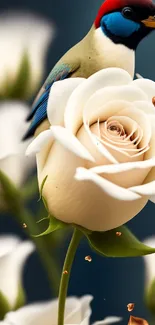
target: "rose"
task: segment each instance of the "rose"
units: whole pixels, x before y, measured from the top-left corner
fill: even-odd
[[[58,300],[53,300],[55,301],[35,304],[23,307],[16,311],[8,313],[2,323],[4,325],[43,325],[56,325],[57,323],[58,304]],[[66,299],[66,308],[64,324],[81,324],[89,325],[89,322],[91,314],[90,302],[92,301],[92,297],[87,295],[80,298],[70,297]],[[106,319],[100,322],[97,322],[93,325],[107,325],[114,324],[122,320],[118,317],[107,317]]]
[[[0,98],[19,98],[24,99],[34,95],[43,77],[45,66],[45,59],[48,47],[54,34],[54,29],[49,22],[35,15],[22,13],[5,12],[0,15],[0,49],[1,47],[0,56],[0,70],[1,74],[0,91]]]
[[[50,213],[64,222],[77,224],[94,231],[105,231],[122,225],[139,213],[149,199],[153,199],[155,191],[155,108],[152,103],[152,98],[155,94],[155,83],[149,80],[141,79],[133,81],[126,71],[115,68],[111,68],[100,71],[87,79],[71,79],[54,83],[49,96],[47,112],[51,128],[39,134],[27,150],[27,154],[37,153],[38,178],[40,188],[44,179],[48,176],[43,188],[43,196],[47,203]]]
[[[22,288],[22,275],[23,269],[25,262],[29,255],[33,252],[35,248],[34,244],[30,241],[22,241],[17,237],[9,235],[5,236],[1,236],[0,239],[0,295],[1,299],[0,310],[0,315],[2,316],[3,309],[2,298],[6,299],[8,310],[13,310],[19,301]]]
[[[26,159],[25,155],[25,151],[27,146],[29,142],[22,142],[22,138],[27,128],[26,118],[28,114],[29,110],[28,106],[21,102],[11,101],[5,101],[0,104],[0,170],[8,176],[11,181],[15,184],[17,188],[20,188],[34,167],[34,159]],[[0,189],[0,209],[5,208],[7,202],[4,202],[1,187]]]

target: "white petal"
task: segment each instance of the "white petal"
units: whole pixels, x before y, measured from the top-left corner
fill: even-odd
[[[68,100],[74,89],[79,85],[86,79],[83,78],[71,78],[56,82],[52,85],[48,101],[47,109],[47,113],[49,121],[51,125],[59,125],[63,126],[64,124],[64,111]]]
[[[148,288],[149,286],[155,278],[155,254],[150,254],[152,255],[147,255],[143,257],[143,258],[145,265],[145,277],[146,287]],[[155,235],[144,240],[144,244],[150,247],[155,248]]]
[[[96,150],[104,157],[110,162],[113,163],[118,163],[118,162],[108,150],[104,145],[105,144],[101,144],[99,140],[97,138],[91,131],[86,123],[85,124],[85,129],[87,132]]]
[[[75,120],[75,116],[76,118],[77,124],[79,124],[81,120],[83,108],[88,100],[94,93],[100,89],[110,86],[116,86],[128,84],[132,81],[131,76],[124,70],[117,68],[107,68],[109,69],[104,69],[94,74],[83,82],[80,86],[76,88],[74,92],[72,94],[67,104],[67,106],[65,112],[65,126],[70,129],[74,129],[72,125]]]
[[[98,174],[103,173],[111,174],[116,173],[120,173],[125,171],[129,171],[135,169],[141,169],[150,168],[155,166],[155,158],[144,161],[132,162],[131,162],[115,164],[100,166],[99,166],[89,169],[93,172]]]
[[[105,120],[113,115],[115,115],[120,112],[123,108],[135,106],[134,103],[136,101],[141,100],[145,101],[147,98],[145,94],[139,89],[135,87],[129,86],[121,86],[119,87],[109,87],[98,90],[89,98],[85,105],[84,110],[85,119],[89,120],[91,124],[92,123],[99,118],[105,118]],[[74,132],[77,127],[78,123],[79,122],[75,120],[74,122],[73,120],[73,126],[72,131]]]
[[[154,196],[155,194],[155,181],[153,181],[151,182],[143,185],[132,187],[131,186],[129,190],[142,196],[149,196],[147,197]]]
[[[15,312],[11,312],[6,315],[5,320],[9,322],[13,325],[52,325],[57,325],[58,303],[57,299],[50,302],[46,302],[42,303],[34,304],[21,308]],[[64,324],[76,324],[89,325],[89,320],[91,312],[90,306],[89,306],[92,299],[90,296],[85,296],[81,298],[71,297],[67,298],[66,302],[65,315],[65,319]]]
[[[74,178],[75,174],[76,168],[81,167],[86,167],[89,162],[78,157],[74,154],[62,147],[59,143],[55,142],[43,168],[42,167],[38,175],[40,187],[44,178],[48,175],[48,177],[43,190],[43,194],[46,199],[49,209],[58,219],[70,224],[76,224],[94,231],[106,231],[117,227],[127,222],[143,209],[148,200],[146,197],[142,198],[133,192],[131,200],[128,195],[131,192],[121,187],[122,193],[119,186],[116,186],[109,182],[101,179],[102,187],[91,178],[85,181],[78,181]],[[86,170],[86,180],[88,177],[89,170]],[[124,200],[124,193],[126,193],[127,200]],[[66,168],[66,162],[69,163],[69,168]],[[96,176],[100,177],[91,172],[90,173]]]
[[[138,101],[134,102],[135,107],[141,110],[145,113],[148,114],[155,115],[155,108],[153,104],[147,101]]]
[[[144,78],[138,73],[136,73],[136,77],[139,79]]]
[[[5,102],[0,104],[0,159],[3,159],[14,154],[22,153],[21,152],[22,148],[21,141],[22,143],[22,138],[27,129],[28,125],[25,120],[29,111],[29,107],[26,105],[20,102]]]
[[[6,255],[11,253],[11,252],[15,250],[18,245],[19,243],[20,245],[21,240],[17,237],[9,235],[3,235],[1,236],[0,237],[0,258]]]
[[[120,317],[112,316],[108,316],[110,317],[106,317],[103,321],[98,321],[93,324],[94,325],[109,325],[117,323],[122,321],[122,318]]]
[[[25,242],[18,243],[11,252],[7,254],[2,256],[0,259],[0,289],[12,307],[13,307],[16,302],[19,286],[21,284],[22,278],[22,273],[25,262],[29,255],[34,251],[35,247],[33,243],[29,241],[23,241]]]
[[[52,135],[52,131],[50,130],[46,130],[42,132],[31,142],[26,151],[26,156],[33,155],[31,154],[36,154],[42,150],[42,149],[48,142],[50,139],[52,142],[53,138]]]
[[[54,29],[52,25],[47,21],[35,15],[27,14],[23,12],[8,12],[8,11],[0,15],[0,49],[1,47],[0,56],[0,60],[1,82],[0,91],[4,81],[6,81],[7,76],[11,77],[10,78],[9,82],[15,79],[19,70],[20,65],[23,54],[27,53],[30,66],[30,77],[29,86],[31,91],[37,88],[43,76],[45,65],[45,56],[47,52],[48,47],[54,35]]]
[[[150,197],[150,201],[153,203],[155,203],[155,195],[154,195]]]
[[[77,168],[75,178],[80,181],[87,180],[91,180],[89,181],[93,182],[103,190],[103,192],[107,193],[110,196],[122,201],[124,200],[129,201],[133,201],[139,199],[140,197],[138,194],[134,195],[133,194],[131,191],[118,186],[99,176],[94,173],[91,172],[91,171],[84,168]]]
[[[76,307],[75,309],[75,302],[73,302],[73,306],[72,309],[70,304],[70,312],[65,318],[65,323],[68,324],[74,324],[89,325],[89,320],[91,315],[91,311],[90,304],[93,298],[92,296],[88,295],[78,299],[77,298]]]
[[[144,92],[145,92],[146,95],[147,93],[148,99],[148,100],[152,102],[152,99],[155,95],[155,82],[151,80],[142,78],[135,80],[130,84],[139,88]]]
[[[76,155],[83,159],[89,160],[94,162],[94,158],[91,155],[86,149],[78,140],[73,134],[66,129],[60,126],[54,126],[50,128],[53,136],[63,147],[72,152]]]

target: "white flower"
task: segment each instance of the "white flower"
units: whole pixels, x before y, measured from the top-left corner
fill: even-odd
[[[34,166],[34,159],[30,159],[30,160],[25,157],[25,151],[27,146],[29,142],[22,142],[22,138],[27,128],[26,118],[28,114],[29,108],[28,106],[21,102],[17,102],[1,102],[0,105],[0,170],[4,172],[14,183],[18,187],[20,187]]]
[[[7,325],[55,325],[57,324],[58,304],[58,300],[53,300],[55,301],[42,303],[34,304],[21,308],[15,312],[9,312],[6,316],[2,324]],[[89,322],[91,314],[90,301],[91,303],[92,297],[90,296],[84,296],[81,298],[71,297],[66,300],[65,320],[64,321],[65,324],[74,324],[89,325]],[[97,322],[93,325],[107,325],[114,324],[122,320],[118,317],[110,317],[101,322]]]
[[[22,284],[22,273],[25,262],[29,255],[33,252],[35,248],[33,243],[29,241],[22,241],[18,238],[10,235],[0,236],[0,291],[9,303],[11,309],[15,307],[19,292],[19,290]]]
[[[87,79],[73,78],[55,83],[51,90],[48,103],[48,118],[51,125],[50,129],[40,133],[28,148],[27,154],[35,152],[37,156],[38,178],[40,188],[44,178],[48,176],[43,189],[43,195],[47,203],[49,211],[57,218],[65,222],[77,224],[94,231],[106,231],[122,225],[139,213],[146,204],[155,194],[155,108],[151,102],[155,94],[155,84],[152,80],[140,79],[133,81],[126,71],[116,68],[110,68],[98,72]]]
[[[145,265],[145,287],[148,289],[150,289],[150,287],[153,283],[155,280],[155,254],[150,254],[152,255],[147,255],[144,257],[143,258]],[[153,236],[146,239],[145,238],[144,244],[149,246],[150,247],[155,247],[155,236]]]
[[[4,13],[0,15],[0,72],[0,95],[7,95],[8,88],[5,88],[9,85],[12,86],[15,82],[20,70],[23,58],[26,54],[28,60],[30,69],[28,79],[28,92],[32,95],[37,89],[43,77],[44,72],[45,68],[45,59],[47,52],[48,47],[54,35],[54,29],[52,25],[42,18],[32,14],[19,12],[7,12],[9,13],[4,12]]]

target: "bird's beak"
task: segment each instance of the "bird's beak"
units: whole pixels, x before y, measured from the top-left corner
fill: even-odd
[[[149,16],[147,19],[143,20],[142,21],[142,22],[146,27],[155,28],[155,16]]]

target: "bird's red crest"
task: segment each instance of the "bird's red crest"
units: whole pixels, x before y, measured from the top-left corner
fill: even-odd
[[[100,21],[102,17],[106,14],[110,12],[112,12],[118,9],[118,10],[124,7],[125,6],[137,5],[138,6],[151,6],[152,4],[152,0],[105,0],[105,1],[101,6],[99,10],[98,14],[95,20],[95,26],[97,29],[100,25]]]

